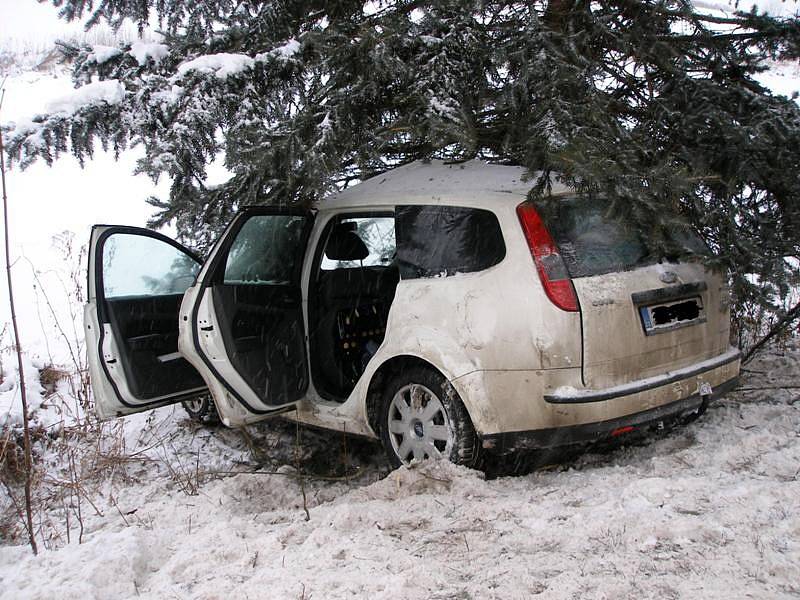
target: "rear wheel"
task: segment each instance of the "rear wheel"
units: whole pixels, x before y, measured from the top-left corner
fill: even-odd
[[[181,402],[184,409],[191,419],[203,423],[215,423],[219,422],[219,417],[214,403],[209,394],[205,394],[194,399]]]
[[[380,420],[382,442],[394,467],[431,458],[445,458],[454,463],[475,468],[480,468],[480,444],[469,416],[458,394],[446,379],[430,368],[414,367],[390,379],[383,393]]]

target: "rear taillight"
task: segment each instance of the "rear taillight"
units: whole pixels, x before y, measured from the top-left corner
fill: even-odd
[[[517,206],[517,213],[545,291],[551,301],[559,308],[566,311],[578,311],[578,300],[571,280],[558,248],[544,224],[539,214],[531,203],[526,202]]]

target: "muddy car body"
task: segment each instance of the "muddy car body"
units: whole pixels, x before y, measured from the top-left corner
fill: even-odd
[[[209,390],[223,423],[235,427],[277,414],[316,426],[381,438],[394,464],[439,455],[474,466],[481,452],[551,447],[599,439],[701,410],[710,397],[733,385],[739,370],[738,352],[729,346],[728,290],[724,278],[698,261],[672,262],[648,258],[634,235],[562,186],[552,189],[564,208],[544,221],[542,212],[525,200],[531,183],[522,180],[523,169],[475,162],[451,166],[436,162],[403,166],[346,190],[309,211],[256,207],[238,213],[204,263],[172,240],[143,229],[96,225],[92,234],[86,328],[97,414],[110,418],[192,398]]]

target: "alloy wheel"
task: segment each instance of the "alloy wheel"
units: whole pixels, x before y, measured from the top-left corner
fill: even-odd
[[[388,413],[388,436],[393,450],[402,463],[407,464],[414,460],[423,460],[429,458],[449,458],[453,444],[453,434],[449,418],[442,402],[436,394],[423,385],[412,383],[400,388],[392,398]]]

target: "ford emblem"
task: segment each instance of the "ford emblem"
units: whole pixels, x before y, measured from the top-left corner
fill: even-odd
[[[660,274],[659,278],[662,282],[666,284],[670,284],[674,283],[679,279],[676,273],[670,271],[666,271]]]

